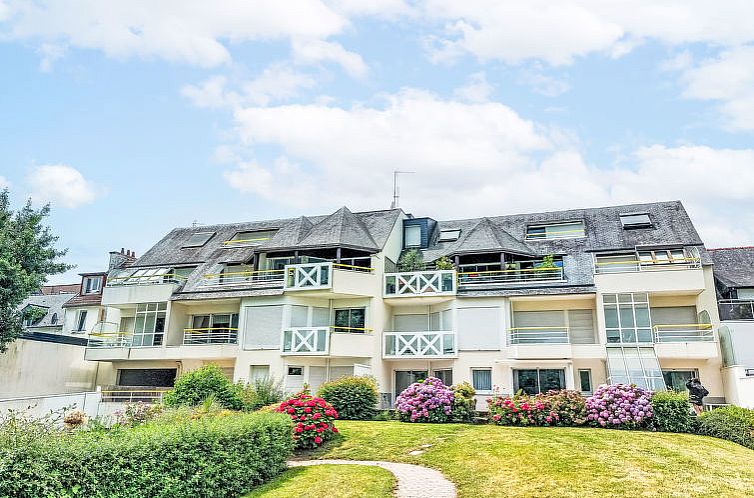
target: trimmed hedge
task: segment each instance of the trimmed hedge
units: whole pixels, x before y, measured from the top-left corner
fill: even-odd
[[[376,382],[373,378],[360,376],[347,376],[322,384],[317,392],[318,396],[324,399],[333,406],[341,419],[354,420],[371,420],[375,413],[379,395]]]
[[[282,414],[227,414],[220,416],[166,423],[152,422],[133,428],[116,428],[109,430],[41,433],[10,427],[0,431],[0,497],[29,498],[198,498],[202,497],[231,498],[240,496],[284,471],[293,446],[290,419]]]
[[[706,435],[729,440],[736,443],[749,448],[754,449],[754,410],[735,406],[727,406],[704,413],[699,417],[699,433]]]
[[[663,391],[653,393],[651,400],[652,411],[653,415],[650,421],[651,427],[658,431],[680,433],[692,433],[696,431],[697,426],[696,419],[691,416],[691,407],[689,403],[688,394],[684,392]]]

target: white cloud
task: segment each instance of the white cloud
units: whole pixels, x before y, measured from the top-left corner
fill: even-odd
[[[482,61],[496,59],[515,64],[531,59],[541,60],[552,65],[571,64],[575,58],[594,53],[602,53],[615,57],[624,55],[645,39],[653,39],[672,45],[700,42],[726,46],[736,45],[754,39],[754,12],[751,2],[739,0],[722,0],[714,3],[704,0],[670,0],[663,2],[652,0],[564,0],[556,2],[548,0],[424,0],[424,16],[444,23],[446,34],[435,40],[435,59],[448,59],[468,52]]]
[[[42,72],[48,72],[52,71],[54,62],[63,57],[67,51],[67,47],[56,44],[43,43],[37,51],[42,57],[39,67]]]
[[[565,81],[545,74],[544,69],[539,63],[535,63],[529,68],[525,68],[520,71],[517,79],[517,83],[528,88],[536,93],[551,97],[556,97],[570,90],[570,85]]]
[[[91,203],[101,194],[101,189],[91,182],[86,180],[80,172],[74,168],[66,165],[42,165],[33,168],[27,178],[27,182],[31,188],[31,197],[37,202],[50,202],[68,208],[72,208]]]
[[[532,123],[498,102],[468,103],[445,100],[426,92],[409,89],[384,97],[384,104],[376,107],[356,106],[344,108],[327,105],[284,105],[272,107],[249,107],[235,111],[239,140],[238,149],[254,155],[256,149],[277,149],[277,160],[238,161],[223,173],[231,187],[278,203],[320,212],[346,203],[354,209],[372,209],[389,206],[393,169],[416,171],[401,178],[403,206],[412,212],[448,218],[674,199],[683,200],[705,238],[712,245],[754,242],[754,213],[754,200],[749,193],[754,182],[754,149],[717,149],[701,146],[652,146],[637,148],[619,165],[600,169],[588,163],[578,149],[578,143],[561,130]]]
[[[479,103],[488,101],[491,95],[494,91],[494,86],[489,83],[484,72],[478,72],[469,76],[467,83],[463,86],[455,90],[454,94],[459,98],[466,101]]]
[[[683,95],[687,98],[719,102],[719,109],[726,126],[734,130],[754,130],[754,45],[738,47],[724,51],[717,57],[705,60],[693,66],[689,60],[685,67],[680,66],[682,83],[685,87]]]
[[[6,177],[0,176],[0,190],[2,189],[9,188],[11,185],[10,181],[5,178]]]
[[[271,40],[297,38],[324,39],[342,31],[348,24],[348,19],[319,0],[287,0],[283,2],[268,0],[250,2],[243,0],[220,0],[213,2],[198,0],[169,0],[158,2],[146,0],[114,0],[110,1],[90,0],[10,0],[5,13],[7,25],[0,32],[10,39],[37,40],[41,43],[64,44],[77,48],[101,50],[111,57],[157,57],[171,61],[204,66],[215,66],[228,63],[232,58],[225,43],[255,40]]]
[[[338,64],[351,76],[357,78],[363,78],[368,73],[368,67],[360,55],[346,50],[343,46],[338,43],[314,39],[300,40],[294,40],[292,45],[294,60],[300,64],[318,64],[324,62],[332,62]]]

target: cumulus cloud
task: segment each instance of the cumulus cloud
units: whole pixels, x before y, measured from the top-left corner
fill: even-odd
[[[622,164],[603,167],[587,163],[577,144],[564,131],[527,120],[505,105],[495,102],[473,103],[443,99],[428,92],[409,89],[385,96],[382,105],[370,107],[360,105],[347,108],[321,104],[242,108],[234,113],[240,147],[248,152],[271,147],[278,151],[275,161],[236,161],[224,171],[225,180],[235,189],[276,202],[315,211],[346,204],[358,210],[389,206],[393,169],[416,171],[402,178],[402,205],[412,212],[448,218],[675,199],[683,199],[705,238],[714,245],[754,241],[754,216],[742,223],[741,217],[754,211],[750,188],[754,183],[754,149],[716,149],[711,147],[654,145],[633,150]]]
[[[479,103],[487,101],[494,91],[494,86],[490,84],[487,80],[485,72],[480,72],[470,75],[466,84],[458,88],[453,93],[459,98],[466,101]]]
[[[298,64],[318,64],[328,62],[339,64],[350,76],[357,78],[363,78],[368,73],[368,67],[359,54],[347,50],[339,43],[313,39],[305,40],[294,40],[292,47],[294,59]]]
[[[82,205],[92,203],[102,193],[100,188],[93,183],[85,179],[83,175],[75,168],[65,165],[42,165],[33,168],[27,177],[27,182],[31,189],[31,197],[37,202],[50,202],[68,208],[75,208]]]

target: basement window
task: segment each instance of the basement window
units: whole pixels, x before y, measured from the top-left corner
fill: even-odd
[[[185,248],[196,247],[200,247],[204,245],[214,236],[215,232],[199,232],[192,234],[186,242],[182,247]]]
[[[635,214],[626,214],[620,215],[620,220],[623,227],[625,229],[648,228],[652,226],[652,223],[649,214],[645,213],[637,213]]]

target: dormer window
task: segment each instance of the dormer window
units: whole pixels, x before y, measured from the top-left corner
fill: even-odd
[[[421,247],[421,226],[417,225],[408,225],[404,227],[404,247],[408,248],[412,248]]]
[[[101,292],[103,277],[101,276],[89,276],[84,278],[82,286],[83,294],[97,294]]]
[[[438,241],[439,242],[449,242],[456,241],[460,237],[461,229],[444,229],[440,231],[440,235]]]
[[[214,236],[215,232],[199,232],[191,234],[191,235],[183,246],[183,248],[200,247],[204,245]]]
[[[652,223],[649,214],[645,213],[637,213],[635,214],[624,214],[620,215],[620,220],[623,228],[627,229],[648,228],[652,226]]]
[[[572,222],[553,223],[549,224],[533,225],[528,226],[525,238],[527,240],[541,240],[558,239],[577,238],[585,236],[585,227],[583,221],[570,221]]]
[[[245,231],[236,233],[233,238],[224,242],[225,246],[254,245],[258,245],[271,239],[277,232],[277,230],[257,230],[255,231]]]

